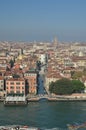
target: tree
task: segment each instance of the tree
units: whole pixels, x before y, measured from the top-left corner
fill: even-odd
[[[52,92],[56,94],[62,95],[67,94],[71,94],[73,90],[72,89],[72,82],[68,79],[64,78],[62,79],[61,79],[53,83],[51,83],[49,88],[50,92]],[[53,85],[53,89],[52,87]]]
[[[14,73],[13,78],[19,78],[21,77],[17,74],[15,74]]]
[[[85,87],[83,83],[79,80],[72,80],[73,93],[80,93],[84,91]]]
[[[60,94],[58,95],[63,95],[75,93],[79,93],[84,92],[85,87],[83,83],[79,80],[72,80],[72,81],[68,79],[64,78],[62,79],[61,79],[55,82],[51,82],[51,84],[49,86],[49,90],[51,93]]]
[[[40,70],[41,68],[41,62],[39,61],[37,61],[36,64],[37,69]]]
[[[14,65],[14,61],[11,59],[9,63],[10,63],[11,67],[11,69]]]
[[[55,83],[53,82],[51,82],[49,88],[50,93],[54,93]]]

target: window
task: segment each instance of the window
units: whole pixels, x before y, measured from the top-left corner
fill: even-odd
[[[22,82],[22,85],[24,85],[24,82]]]
[[[16,85],[20,85],[20,82],[16,82]]]
[[[20,94],[20,91],[16,91],[17,94]]]
[[[2,89],[0,89],[0,92],[4,90]]]
[[[24,89],[24,87],[21,88]]]
[[[21,92],[24,94],[24,91]]]
[[[16,86],[16,89],[20,89],[20,86]]]
[[[1,89],[2,88],[5,86],[1,85]]]
[[[10,86],[11,89],[14,89],[14,86]]]
[[[14,82],[10,82],[11,85],[14,85]]]
[[[0,82],[3,83],[3,81]]]
[[[14,91],[10,91],[10,93],[14,93]]]
[[[9,84],[7,81],[6,84]]]
[[[5,88],[8,89],[8,87]]]

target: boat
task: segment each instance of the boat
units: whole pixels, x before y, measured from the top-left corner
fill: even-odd
[[[81,124],[75,123],[77,124],[69,124],[67,125],[68,129],[69,130],[78,130],[80,128],[86,128],[86,122],[85,122]]]
[[[27,126],[23,126],[18,129],[20,130],[40,130],[40,129],[36,127]]]
[[[0,126],[0,130],[41,130],[39,128],[30,126],[17,125],[7,125],[5,126]]]

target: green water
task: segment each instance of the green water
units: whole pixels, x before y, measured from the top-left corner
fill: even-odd
[[[80,123],[82,123],[86,121],[86,102],[56,102],[40,101],[41,102],[29,103],[25,108],[24,106],[20,107],[16,106],[9,107],[5,107],[2,102],[1,104],[0,102],[0,125],[8,125],[19,124],[26,125],[35,126],[39,127],[43,129],[51,129],[62,130],[66,130],[67,128],[67,124]]]

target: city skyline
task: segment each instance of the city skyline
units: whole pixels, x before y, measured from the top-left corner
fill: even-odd
[[[85,4],[86,6],[86,1],[84,0],[71,0],[73,1],[65,0],[25,0],[17,1],[19,0],[10,1],[12,0],[7,1],[5,0],[1,0],[0,3],[0,41],[2,40],[11,41],[9,40],[18,41],[32,41],[36,40],[37,41],[52,41],[55,36],[57,37],[59,41],[76,41],[85,42],[86,40],[86,35],[85,37],[86,31],[86,24],[85,26],[86,21],[86,17],[85,13],[86,11]]]

